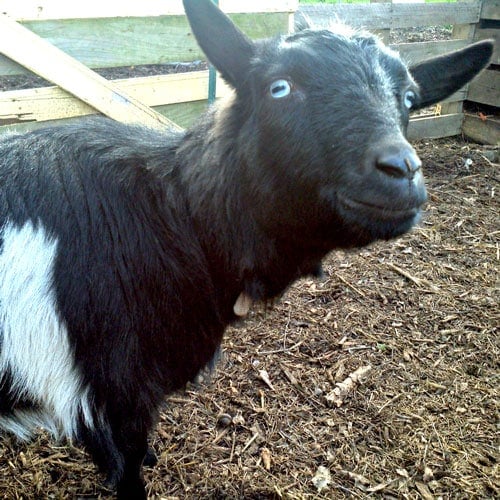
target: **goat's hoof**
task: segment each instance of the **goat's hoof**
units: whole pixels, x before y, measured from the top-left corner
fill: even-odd
[[[116,491],[118,482],[118,479],[116,474],[112,472],[109,472],[104,482],[103,483],[103,487],[107,490],[112,491]]]
[[[117,500],[147,500],[147,496],[144,484],[141,480],[132,484],[130,482],[122,483],[118,483],[117,494]]]

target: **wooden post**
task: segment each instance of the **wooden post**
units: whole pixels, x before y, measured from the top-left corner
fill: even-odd
[[[474,114],[470,113],[465,114],[462,130],[464,135],[480,143],[500,146],[500,121],[496,112],[500,106],[500,71],[497,67],[500,63],[500,44],[499,39],[500,31],[499,27],[500,15],[500,0],[482,0],[480,20],[474,32],[474,39],[478,40],[492,38],[496,41],[491,66],[480,74],[469,86],[467,100],[476,104],[478,112]]]

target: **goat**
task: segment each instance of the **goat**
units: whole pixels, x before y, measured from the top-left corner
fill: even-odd
[[[358,247],[402,235],[418,222],[426,197],[420,159],[405,137],[410,112],[444,99],[472,79],[487,64],[492,52],[492,42],[482,42],[407,68],[398,55],[369,34],[355,31],[308,30],[257,42],[250,41],[210,0],[184,0],[185,10],[199,45],[235,92],[225,103],[212,108],[187,132],[159,131],[98,118],[1,138],[0,147],[0,428],[27,440],[36,426],[84,444],[120,498],[146,498],[141,471],[144,459],[154,461],[147,449],[147,440],[165,395],[182,387],[210,362],[220,345],[225,328],[247,312],[250,301],[266,301],[278,296],[298,277],[320,271],[322,258],[333,249]]]

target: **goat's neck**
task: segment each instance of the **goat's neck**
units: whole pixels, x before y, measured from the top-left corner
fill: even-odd
[[[215,285],[222,295],[221,299],[227,307],[232,306],[242,292],[254,300],[269,300],[281,294],[292,281],[303,275],[315,272],[326,251],[321,249],[306,248],[292,232],[286,238],[268,233],[256,217],[256,206],[260,201],[250,198],[242,171],[248,171],[246,161],[236,145],[219,137],[211,130],[205,133],[195,129],[186,136],[186,144],[180,148],[184,186],[187,191],[191,215],[200,242],[207,257]]]

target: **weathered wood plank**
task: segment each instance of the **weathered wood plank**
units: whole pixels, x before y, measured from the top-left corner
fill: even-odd
[[[480,14],[481,19],[494,20],[500,20],[500,0],[483,0],[482,5],[481,16]]]
[[[447,24],[471,24],[479,21],[481,2],[479,1],[451,3],[399,4],[392,4],[393,8],[391,24],[391,28],[400,28]]]
[[[500,107],[500,71],[492,70],[486,70],[477,77],[475,79],[469,86],[469,91],[467,96],[467,100],[483,104]]]
[[[464,135],[475,141],[483,144],[500,145],[500,121],[493,118],[489,118],[485,120],[482,120],[477,116],[466,114],[464,119],[462,131],[463,131]]]
[[[410,140],[415,140],[432,137],[436,138],[443,137],[447,135],[456,135],[460,133],[460,125],[463,114],[451,119],[443,120],[443,117],[430,117],[415,119],[410,122],[409,132],[410,136]],[[164,106],[155,107],[156,111],[163,114],[183,127],[187,127],[193,123],[197,118],[207,107],[207,100],[185,103],[181,103]],[[0,134],[9,131],[24,132],[45,127],[50,123],[52,125],[61,125],[73,122],[81,118],[68,118],[46,122],[24,122],[0,126]],[[448,126],[442,127],[443,121],[452,122],[453,127]],[[433,135],[428,135],[428,130],[432,131]]]
[[[455,39],[473,41],[474,34],[477,23],[472,24],[454,24],[452,27],[452,39]],[[447,114],[463,113],[463,102],[456,102],[452,103],[443,103],[441,107],[441,113],[446,115]],[[456,0],[460,3],[468,0]],[[466,91],[468,88],[466,85]]]
[[[171,120],[185,128],[190,127],[197,120],[198,120],[201,114],[206,111],[209,105],[206,99],[205,100],[182,103],[170,104],[170,105],[155,107],[155,110],[167,117]]]
[[[390,29],[373,29],[372,32],[378,36],[385,44],[388,44],[390,40]],[[384,3],[389,2],[390,4],[390,0],[370,0],[370,3],[374,4],[375,3]]]
[[[461,113],[457,114],[454,114],[411,119],[408,130],[408,137],[410,141],[428,138],[439,138],[452,136],[460,134],[464,115]]]
[[[179,103],[155,107],[155,111],[163,115],[180,126],[186,128],[193,124],[194,121],[198,119],[201,113],[207,109],[208,105],[206,98],[205,100],[188,102],[184,103]],[[21,133],[42,128],[49,126],[58,126],[72,123],[83,118],[79,117],[67,118],[55,120],[38,122],[34,121],[30,121],[0,124],[0,134],[8,132],[17,132]]]
[[[185,16],[162,16],[158,17],[98,19],[69,19],[58,21],[44,21],[23,23],[27,28],[90,68],[98,68],[148,64],[158,64],[182,61],[192,61],[205,58],[193,37]],[[235,14],[231,16],[237,25],[251,38],[262,38],[278,33],[286,33],[289,28],[289,15],[285,13]],[[13,61],[0,55],[0,75],[26,74],[25,70]]]
[[[131,123],[140,123],[153,127],[176,126],[140,102],[132,98],[117,88],[109,81],[100,76],[21,25],[4,15],[0,15],[0,31],[3,35],[0,41],[0,51],[21,64],[30,70],[55,83],[91,106],[110,117],[120,121]]]
[[[439,138],[461,134],[461,126],[463,118],[463,114],[456,115],[433,116],[411,119],[409,127],[409,139],[413,141],[426,138]],[[183,127],[187,127],[191,125],[207,107],[207,100],[200,100],[187,103],[172,104],[164,106],[154,107],[156,111],[166,116],[171,120]],[[72,122],[80,118],[70,118],[44,122],[26,122],[0,126],[0,133],[8,131],[12,131],[23,132],[44,127],[48,124],[60,125]]]
[[[95,109],[74,97],[59,87],[45,87],[43,88],[7,91],[0,93],[0,121],[40,121],[55,120],[87,115],[96,113]],[[113,80],[112,84],[131,97],[150,107],[162,106],[186,102],[207,100],[208,92],[208,71],[195,72],[117,80]],[[226,95],[232,90],[220,79],[217,86],[217,98]]]
[[[446,24],[466,24],[475,23],[479,20],[481,1],[477,1],[454,3],[398,4],[387,3],[367,4],[330,4],[300,5],[297,15],[298,22],[308,19],[313,25],[327,27],[333,23],[340,21],[353,26],[369,29],[385,29],[402,28]]]
[[[56,126],[72,123],[81,118],[71,118],[64,120],[59,120],[52,122],[20,122],[0,124],[0,136],[5,133],[10,133],[14,132],[19,133],[23,133],[55,125]]]
[[[457,23],[453,24],[452,31],[452,39],[463,39],[472,40],[474,35],[475,27],[476,29],[477,22],[472,23]],[[457,0],[458,3],[463,3],[469,0]],[[480,6],[480,12],[481,10],[481,4]]]
[[[171,15],[184,15],[182,0],[121,0],[117,2],[105,2],[92,0],[85,2],[62,2],[58,0],[2,0],[1,5],[2,12],[19,21],[70,19],[127,17],[147,17]],[[249,2],[245,0],[219,0],[219,4],[223,11],[228,13],[287,12],[294,12],[298,6],[298,0],[253,0]]]
[[[409,126],[409,136],[410,140],[417,140],[427,138],[439,138],[461,134],[461,126],[463,114],[456,115],[434,116],[412,119]],[[160,112],[179,125],[183,127],[189,127],[207,107],[207,100],[200,100],[187,103],[180,103],[154,107],[155,111]],[[47,126],[48,123],[57,125],[69,123],[80,118],[71,118],[67,119],[61,119],[48,122],[25,122],[13,123],[8,125],[0,126],[0,134],[4,131],[15,131],[22,132]]]

